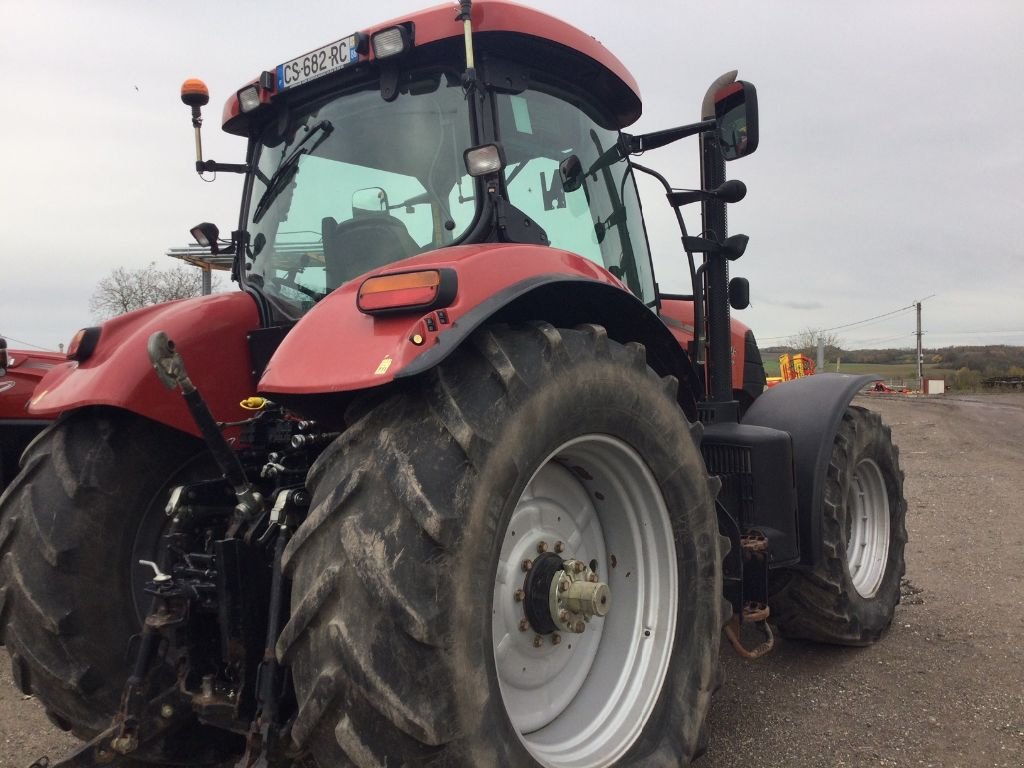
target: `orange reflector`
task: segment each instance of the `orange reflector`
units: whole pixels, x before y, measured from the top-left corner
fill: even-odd
[[[443,275],[441,270],[432,270],[409,272],[371,277],[364,281],[358,291],[357,306],[361,311],[369,313],[408,309],[434,308],[441,298],[445,300],[443,305],[447,306],[455,296],[455,271],[445,269]],[[447,282],[449,290],[444,290]]]
[[[94,351],[98,342],[101,331],[101,327],[88,327],[80,330],[74,335],[68,347],[66,357],[71,360],[82,362],[89,358]]]

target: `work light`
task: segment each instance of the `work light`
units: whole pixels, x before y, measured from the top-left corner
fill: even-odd
[[[237,93],[238,97],[240,108],[243,113],[247,113],[257,108],[261,105],[261,100],[258,85],[254,84],[242,89]]]
[[[404,27],[396,26],[379,31],[370,38],[375,58],[380,59],[401,54],[411,47],[408,33]]]

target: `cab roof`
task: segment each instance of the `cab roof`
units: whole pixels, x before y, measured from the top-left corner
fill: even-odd
[[[528,36],[537,42],[554,44],[577,58],[583,56],[595,63],[603,70],[604,96],[621,129],[639,119],[641,111],[640,93],[636,81],[619,59],[592,36],[546,13],[506,0],[476,0],[472,6],[472,22],[475,46],[486,47],[488,37],[492,32]],[[457,19],[458,7],[456,3],[446,3],[380,23],[359,31],[358,35],[367,40],[377,31],[400,25],[412,25],[415,47],[463,36],[463,23]],[[223,113],[223,129],[231,133],[242,134],[246,132],[236,93],[226,101]],[[367,45],[366,52],[359,55],[361,63],[374,61],[373,48]],[[276,90],[268,88],[260,100],[272,101]]]

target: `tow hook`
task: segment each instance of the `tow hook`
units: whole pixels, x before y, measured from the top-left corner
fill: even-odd
[[[734,614],[724,628],[725,634],[735,650],[741,657],[751,660],[760,658],[771,652],[774,647],[774,635],[768,622],[769,610],[767,606],[759,603],[748,602],[744,604],[743,611],[742,624],[738,614]],[[752,649],[748,649],[744,646],[740,636],[743,623],[754,625],[765,637],[764,642]]]

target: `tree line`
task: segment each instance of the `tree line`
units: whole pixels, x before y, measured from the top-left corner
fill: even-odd
[[[922,349],[923,361],[926,366],[957,371],[966,370],[984,377],[1024,375],[1024,346],[1000,345],[978,345],[974,346],[952,346]],[[812,328],[790,338],[785,345],[764,348],[762,352],[767,356],[785,353],[803,353],[816,360],[819,335],[825,340],[825,358],[827,363],[834,363],[837,359],[849,364],[915,364],[916,349],[904,348],[866,349],[844,349],[842,339],[834,333],[820,332]]]

